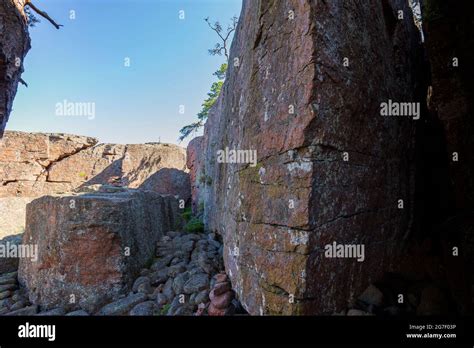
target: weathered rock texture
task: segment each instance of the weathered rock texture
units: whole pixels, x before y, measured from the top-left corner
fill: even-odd
[[[191,185],[192,201],[192,209],[195,214],[199,213],[200,209],[200,206],[203,201],[202,196],[201,198],[202,187],[207,184],[207,179],[205,175],[202,171],[204,169],[203,146],[203,137],[199,136],[191,140],[187,148],[187,156],[186,154],[187,168],[189,169],[189,173]]]
[[[189,181],[186,181],[187,173],[182,172],[186,167],[186,157],[185,150],[178,146],[166,144],[121,145],[113,144],[97,144],[97,140],[93,138],[73,135],[13,132],[7,131],[0,144],[0,236],[21,232],[24,227],[24,213],[26,204],[34,198],[49,194],[69,192],[83,185],[98,184],[109,184],[137,188],[153,175],[164,169],[175,169],[175,172],[155,177],[148,189],[164,194],[172,194],[183,195],[182,199],[189,200]],[[179,187],[181,183],[186,187]]]
[[[410,229],[413,182],[412,158],[414,121],[409,117],[380,117],[380,103],[389,101],[414,102],[416,49],[420,40],[409,8],[404,0],[374,1],[363,7],[358,1],[331,1],[244,1],[241,17],[231,50],[230,64],[225,85],[206,125],[203,143],[206,161],[203,171],[212,183],[204,189],[205,221],[208,227],[223,235],[225,266],[239,299],[250,314],[320,314],[341,309],[382,272],[396,267],[394,259],[405,235]],[[365,244],[365,262],[349,258],[325,258],[324,246],[335,241],[340,244]],[[216,152],[225,148],[257,151],[258,163],[256,167],[245,164],[217,163]],[[404,209],[397,209],[398,199],[404,200]],[[403,11],[404,20],[397,20],[398,11]],[[349,67],[343,66],[345,56],[349,59]]]
[[[143,267],[154,258],[157,240],[166,232],[180,227],[178,200],[173,196],[164,196],[151,192],[110,187],[102,187],[97,191],[67,195],[45,196],[30,202],[27,207],[27,227],[23,238],[24,244],[37,245],[39,252],[37,261],[21,257],[19,267],[19,282],[28,289],[30,302],[48,308],[63,307],[72,309],[81,308],[92,313],[107,301],[118,299],[119,295],[129,291],[133,281]],[[75,304],[70,303],[71,295],[75,295]]]
[[[170,168],[162,168],[147,178],[139,188],[143,190],[147,190],[163,194],[172,194],[176,195],[186,203],[191,197],[191,187],[189,174],[181,170]]]
[[[0,139],[2,136],[11,111],[13,102],[23,70],[23,61],[30,47],[30,40],[28,32],[26,19],[23,8],[25,0],[2,0],[0,3]]]

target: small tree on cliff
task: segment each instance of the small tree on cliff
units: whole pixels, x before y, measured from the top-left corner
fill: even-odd
[[[24,9],[26,17],[28,21],[28,25],[32,27],[34,27],[36,23],[40,22],[39,21],[36,17],[31,11],[32,10],[42,17],[48,20],[56,29],[61,29],[59,28],[63,26],[60,24],[58,24],[45,12],[36,7],[31,1],[32,0],[26,0],[24,4]]]
[[[31,11],[29,7],[25,7],[24,10],[27,19],[28,25],[28,26],[33,27],[35,27],[37,23],[41,22],[40,21]]]
[[[209,111],[217,100],[224,82],[228,65],[227,63],[229,56],[228,46],[231,35],[236,29],[238,19],[235,15],[231,20],[231,24],[227,28],[225,34],[220,23],[217,20],[213,25],[207,17],[205,20],[208,25],[218,36],[220,40],[215,46],[215,47],[209,50],[209,55],[216,55],[220,56],[224,55],[226,58],[226,63],[223,63],[217,71],[213,75],[217,77],[217,81],[213,83],[207,97],[203,103],[201,111],[198,114],[198,121],[191,124],[187,125],[180,130],[180,134],[179,141],[182,141],[186,138],[200,129],[204,124],[208,116]]]

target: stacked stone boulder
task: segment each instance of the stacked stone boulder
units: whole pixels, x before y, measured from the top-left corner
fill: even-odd
[[[232,313],[235,308],[232,303],[234,297],[234,293],[232,289],[232,286],[226,274],[224,273],[220,273],[215,276],[215,284],[209,295],[210,301],[211,301],[208,310],[208,314],[211,316],[223,316]]]

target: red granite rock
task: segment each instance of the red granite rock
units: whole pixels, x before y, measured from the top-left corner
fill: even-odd
[[[205,208],[204,219],[208,229],[223,235],[226,271],[242,305],[251,314],[319,314],[341,310],[369,285],[372,279],[397,266],[394,261],[411,222],[414,184],[413,158],[414,120],[410,117],[385,117],[380,114],[381,103],[390,101],[415,102],[416,64],[420,39],[406,0],[373,2],[365,7],[351,1],[286,1],[245,1],[230,54],[229,70],[220,97],[209,114],[202,143],[206,164],[200,169],[212,184],[200,189]],[[365,244],[365,258],[362,263],[354,259],[325,258],[324,245],[335,242],[342,244]],[[227,149],[256,151],[257,163],[219,163],[218,152]],[[397,209],[398,199],[404,200],[404,209]],[[404,20],[397,20],[398,11],[403,11]]]
[[[203,163],[203,152],[202,145],[203,137],[199,136],[191,140],[187,147],[187,153],[186,164],[189,171],[190,179],[191,183],[192,203],[192,207],[194,214],[198,213],[199,205],[202,200],[201,195],[200,197],[201,190],[206,184],[206,179],[202,173]]]
[[[69,192],[84,185],[105,184],[135,188],[145,185],[147,189],[162,194],[180,195],[186,202],[190,196],[190,186],[188,175],[185,171],[185,149],[175,145],[157,143],[124,145],[110,144],[97,144],[97,138],[63,134],[29,133],[7,131],[0,141],[0,237],[21,232],[24,228],[25,205],[34,198],[49,194]]]
[[[180,216],[177,199],[172,196],[162,196],[153,192],[109,187],[102,187],[95,192],[40,197],[27,205],[27,228],[22,240],[24,244],[37,245],[39,252],[37,261],[27,258],[20,258],[18,278],[20,283],[28,289],[30,301],[45,308],[66,307],[72,309],[82,308],[91,314],[107,301],[116,300],[121,295],[129,292],[133,282],[141,270],[154,256],[157,241],[165,232],[179,228]],[[70,303],[71,295],[75,295],[75,303]]]

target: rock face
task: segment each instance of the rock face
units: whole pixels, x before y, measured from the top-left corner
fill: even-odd
[[[191,197],[191,187],[189,174],[181,170],[170,168],[163,168],[156,172],[146,179],[140,187],[140,189],[152,191],[157,193],[166,194],[172,193],[180,197],[186,203]]]
[[[17,249],[21,245],[22,241],[22,235],[13,235],[4,238],[0,240],[0,274],[5,273],[16,272],[18,268],[19,260],[16,256],[17,254],[12,255],[11,253],[12,249]]]
[[[303,1],[295,2],[245,1],[231,50],[230,64],[223,90],[207,121],[202,145],[206,162],[202,170],[212,184],[203,188],[204,216],[207,227],[223,235],[225,267],[239,299],[250,314],[321,314],[342,309],[383,272],[393,268],[397,250],[409,229],[412,216],[413,174],[412,169],[414,118],[381,116],[381,103],[395,102],[404,103],[415,102],[416,77],[414,73],[420,39],[406,0],[375,1],[369,6],[361,6],[356,1]],[[364,259],[360,262],[353,258],[330,258],[325,256],[325,246],[333,243],[365,247]],[[226,164],[219,160],[218,152],[227,149],[245,151],[250,155],[256,150],[257,164],[237,163],[228,156]],[[404,20],[397,19],[401,10]]]
[[[3,0],[0,4],[0,139],[2,136],[11,111],[13,102],[23,70],[23,61],[30,47],[30,40],[27,28],[27,24],[23,8],[26,0]]]
[[[28,289],[30,301],[46,308],[64,307],[74,309],[80,308],[92,313],[108,300],[117,299],[119,295],[130,290],[134,278],[145,265],[153,259],[157,242],[164,233],[180,226],[178,202],[174,196],[162,196],[156,193],[113,187],[101,187],[96,191],[67,195],[44,196],[29,203],[27,207],[27,227],[23,238],[24,244],[38,246],[38,259],[21,258],[18,275],[20,283]],[[71,295],[75,296],[76,303],[70,304]]]
[[[176,194],[183,195],[186,201],[189,197],[189,182],[186,181],[187,173],[182,172],[185,168],[185,150],[175,145],[160,144],[127,145],[105,144],[97,144],[97,140],[93,138],[73,135],[13,132],[7,131],[0,144],[0,237],[21,232],[24,228],[24,215],[26,204],[34,198],[49,194],[69,192],[83,185],[98,184],[108,184],[137,188],[154,174],[164,169],[176,169],[173,175],[155,177],[154,183],[148,188],[162,194]]]
[[[422,1],[423,23],[427,53],[431,70],[431,85],[428,96],[428,108],[433,116],[441,125],[441,137],[446,148],[445,161],[449,166],[449,186],[446,190],[450,193],[452,202],[445,213],[451,217],[443,225],[442,232],[446,250],[446,272],[450,285],[450,289],[463,313],[469,312],[468,304],[473,295],[469,293],[474,283],[472,272],[474,265],[474,160],[474,121],[473,112],[474,88],[472,84],[474,53],[474,27],[472,23],[473,3],[468,1],[458,1],[453,4],[437,0]],[[452,247],[459,247],[460,257],[452,257]],[[465,275],[470,277],[465,285]]]
[[[423,1],[423,24],[425,33],[427,53],[430,61],[432,85],[429,96],[429,108],[443,124],[450,163],[450,167],[456,199],[456,207],[459,212],[474,211],[474,156],[471,152],[474,148],[474,123],[473,110],[474,90],[470,76],[474,76],[474,68],[471,63],[474,59],[474,31],[471,14],[474,9],[473,4],[468,1],[460,1],[451,5],[445,2],[438,0],[434,1]],[[458,153],[458,160],[453,159],[453,153]]]
[[[186,159],[191,183],[192,203],[192,209],[195,214],[199,213],[200,207],[200,203],[203,201],[201,195],[202,190],[201,188],[207,184],[205,174],[201,171],[204,169],[203,146],[203,142],[204,138],[200,136],[191,140],[188,145],[187,150],[187,154]]]

